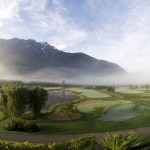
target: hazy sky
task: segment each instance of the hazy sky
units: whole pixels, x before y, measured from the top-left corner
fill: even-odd
[[[15,37],[27,39],[34,39],[38,41],[47,41],[51,45],[55,46],[59,49],[69,52],[83,52],[92,56],[99,59],[103,59],[117,63],[123,67],[130,72],[138,71],[142,69],[150,69],[150,0],[0,0],[0,38],[11,38]]]

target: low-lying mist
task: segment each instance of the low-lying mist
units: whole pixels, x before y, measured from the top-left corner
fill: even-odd
[[[81,75],[81,73],[78,77],[76,70],[67,69],[61,68],[57,70],[51,69],[45,69],[32,73],[24,74],[20,72],[21,73],[12,73],[12,71],[5,68],[4,66],[0,65],[0,79],[3,80],[20,80],[26,82],[34,81],[45,82],[52,82],[61,83],[62,80],[64,80],[69,84],[76,84],[95,85],[113,85],[132,84],[149,84],[150,82],[150,71],[146,71],[146,70],[139,72],[132,73],[128,73],[124,75],[120,75],[114,74],[107,76],[103,75],[97,75],[87,74]],[[75,76],[74,73],[74,72],[76,72]]]

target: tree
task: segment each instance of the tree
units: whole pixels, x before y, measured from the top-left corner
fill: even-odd
[[[94,109],[92,111],[90,118],[94,118],[99,117],[105,113],[106,112],[106,108],[104,106],[100,106],[98,107],[94,107]]]
[[[65,80],[62,80],[62,89],[65,89]]]
[[[25,110],[27,107],[28,105],[31,110],[35,118],[36,118],[40,115],[40,111],[41,109],[44,105],[47,99],[47,91],[40,87],[28,87],[28,88],[24,86],[13,84],[15,85],[4,86],[1,93],[1,99],[5,110],[9,115],[11,117],[22,117],[23,113],[24,115]]]
[[[29,92],[29,96],[28,100],[29,108],[32,112],[34,117],[36,118],[39,117],[41,108],[44,106],[47,99],[47,91],[40,87],[33,87],[31,88],[30,88]]]
[[[16,85],[12,85],[6,86],[2,89],[1,99],[2,99],[5,110],[5,112],[6,110],[11,117],[17,116],[15,117],[21,117],[24,112],[24,110],[26,106],[27,101],[25,100],[27,100],[26,95],[26,88],[25,88],[21,86],[19,86],[15,84]]]
[[[64,102],[66,103],[62,104],[61,108],[61,112],[62,112],[68,116],[71,117],[76,113],[78,112],[77,108],[74,106],[72,102]]]

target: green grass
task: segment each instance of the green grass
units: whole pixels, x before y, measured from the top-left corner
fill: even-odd
[[[135,104],[131,101],[115,100],[117,101],[99,101],[87,104],[79,104],[77,107],[80,112],[89,113],[93,110],[94,107],[103,106],[105,106],[107,111],[106,114],[105,114],[101,117],[98,119],[105,121],[112,121],[110,120],[115,121],[126,120],[137,116],[140,115],[140,111],[139,113],[138,110],[135,109]]]
[[[140,115],[140,111],[139,113],[135,108],[135,106],[133,102],[131,101],[121,101],[123,102],[119,105],[118,105],[115,107],[110,108],[106,114],[99,118],[101,120],[108,121],[112,121],[110,120],[115,121],[126,120],[137,116]]]
[[[67,121],[58,121],[50,120],[42,118],[37,120],[36,122],[42,127],[42,130],[37,134],[82,134],[86,133],[103,132],[114,131],[121,130],[139,128],[146,127],[150,127],[150,117],[149,119],[150,112],[146,111],[148,112],[145,112],[141,115],[137,117],[124,121],[109,121],[93,120],[89,120],[86,114],[82,114],[82,116],[80,119]]]
[[[139,94],[145,92],[137,89],[131,89],[127,87],[118,87],[120,88],[116,88],[115,91],[116,92],[126,94]]]
[[[44,89],[48,91],[49,90],[58,90],[63,88],[61,87],[43,87]]]
[[[102,98],[107,98],[112,97],[110,95],[100,92],[96,90],[91,89],[79,88],[67,88],[67,90],[79,93],[83,96],[87,98],[91,98],[95,99]]]
[[[81,104],[77,105],[77,107],[80,112],[89,113],[93,110],[94,107],[103,106],[107,107],[106,108],[106,109],[110,109],[112,107],[117,105],[121,103],[123,101],[116,100],[118,101],[97,101],[92,103],[86,104]]]
[[[136,99],[138,98],[132,99],[130,98],[129,100],[123,101],[122,98],[125,94],[123,94],[111,92],[100,90],[99,91],[95,90],[91,90],[79,88],[69,88],[69,90],[74,91],[78,93],[80,93],[90,99],[97,99],[96,102],[89,104],[85,104],[81,105],[81,103],[77,104],[78,109],[80,110],[82,115],[79,119],[75,120],[63,121],[55,121],[57,120],[48,119],[48,115],[40,116],[42,117],[36,120],[31,120],[31,122],[35,122],[42,127],[42,130],[33,134],[78,134],[102,132],[114,131],[121,130],[139,128],[146,127],[150,127],[150,99]],[[99,106],[104,106],[107,108],[108,112],[105,117],[110,117],[108,121],[101,120],[97,119],[89,120],[88,113],[93,110],[93,108]],[[136,111],[134,113],[134,104],[136,108],[141,114],[132,118],[129,117],[127,120],[110,120],[110,118],[115,117],[117,116],[115,115],[126,116],[132,116]],[[4,128],[5,124],[8,120],[10,118],[3,118],[3,115],[4,114],[0,114],[0,116],[4,119],[0,120],[0,131],[5,131]],[[102,100],[97,100],[99,99],[104,99]],[[105,99],[109,99],[109,101],[107,100]],[[58,109],[59,111],[59,106]]]
[[[0,112],[0,121],[4,119],[5,117],[5,113],[1,111]]]
[[[41,126],[42,130],[33,134],[46,134],[44,135],[53,134],[59,135],[66,134],[82,134],[89,133],[104,132],[121,130],[139,128],[146,127],[150,127],[150,120],[149,115],[150,117],[150,111],[145,111],[141,113],[143,114],[139,116],[125,121],[126,120],[120,121],[111,121],[93,120],[89,120],[87,114],[82,113],[82,117],[76,120],[64,121],[57,121],[50,119],[47,118],[47,115],[43,116],[40,118],[36,120],[31,120],[31,122],[35,122],[39,125]],[[1,121],[0,122],[0,131],[5,131],[4,128],[5,125],[8,120],[8,118]]]
[[[150,110],[150,99],[137,99],[139,100],[134,100],[135,105],[136,109],[138,109],[140,111]]]

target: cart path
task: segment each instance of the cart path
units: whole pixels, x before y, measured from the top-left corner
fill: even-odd
[[[103,138],[106,133],[119,133],[117,132],[127,133],[127,132],[132,130],[133,131],[138,135],[146,134],[150,134],[150,127],[146,127],[148,128],[141,128],[125,130],[121,131],[107,132],[98,133],[88,134],[69,135],[42,135],[36,134],[38,135],[31,133],[16,133],[4,132],[0,132],[0,140],[4,140],[13,141],[22,142],[27,141],[33,143],[43,143],[47,144],[45,143],[58,142],[64,142],[68,141],[72,139],[77,139],[84,136],[95,135],[96,135],[96,140],[98,141]]]

